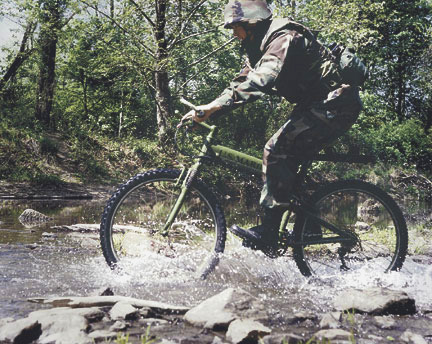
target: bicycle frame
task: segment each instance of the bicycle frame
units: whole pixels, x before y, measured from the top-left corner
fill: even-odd
[[[203,123],[197,123],[197,125],[201,126],[209,131],[200,150],[198,155],[193,159],[193,163],[189,168],[183,167],[177,183],[182,183],[179,196],[176,202],[171,210],[164,227],[161,229],[161,234],[167,237],[169,229],[173,223],[182,205],[189,188],[203,163],[210,153],[212,157],[221,159],[229,163],[234,163],[239,167],[254,173],[261,173],[262,160],[252,156],[221,145],[212,145],[217,128],[216,126]]]
[[[169,229],[173,223],[182,205],[189,188],[206,158],[211,157],[216,159],[219,158],[225,162],[236,165],[236,167],[246,170],[252,173],[261,174],[262,160],[247,154],[222,145],[212,145],[217,130],[216,126],[201,122],[196,124],[208,130],[209,132],[206,137],[198,155],[193,160],[193,164],[188,168],[184,166],[178,179],[177,183],[181,185],[179,197],[171,210],[164,227],[160,233],[167,237]],[[357,240],[355,235],[345,230],[338,228],[315,215],[308,205],[299,198],[295,196],[292,202],[286,204],[287,209],[282,218],[280,229],[280,233],[285,231],[286,224],[292,211],[305,214],[313,218],[322,226],[330,230],[339,236],[331,238],[322,238],[304,243],[294,243],[297,245],[326,243]],[[307,161],[302,167],[298,176],[298,181],[303,180],[311,161]]]

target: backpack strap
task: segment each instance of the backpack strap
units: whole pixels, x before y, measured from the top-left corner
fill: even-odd
[[[324,95],[333,90],[341,86],[342,82],[339,65],[330,50],[318,40],[315,33],[305,26],[288,18],[274,18],[268,30],[261,43],[260,50],[263,52],[272,36],[276,33],[282,30],[293,30],[301,34],[309,42],[308,44],[312,49],[316,49],[320,57],[320,61],[316,62],[320,64],[320,71],[321,77],[318,83],[310,84],[299,84],[300,88],[306,91],[310,91]],[[310,67],[316,68],[316,64]]]
[[[305,38],[309,40],[309,41],[316,40],[316,35],[310,30],[305,26],[290,19],[286,18],[274,18],[266,34],[263,39],[261,44],[260,49],[263,52],[268,41],[271,36],[275,33],[279,31],[287,29],[296,31],[302,34]]]

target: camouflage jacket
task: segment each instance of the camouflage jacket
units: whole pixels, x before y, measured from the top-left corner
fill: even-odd
[[[249,61],[239,74],[215,101],[222,106],[221,112],[226,112],[246,103],[252,102],[266,94],[276,94],[284,97],[292,103],[300,103],[324,99],[328,92],[340,86],[340,79],[337,68],[330,58],[330,52],[318,41],[310,30],[302,25],[287,19],[273,19],[259,46],[258,56],[248,56]]]

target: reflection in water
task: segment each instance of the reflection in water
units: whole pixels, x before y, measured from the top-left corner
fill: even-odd
[[[77,202],[57,203],[38,202],[30,203],[0,203],[0,302],[0,318],[11,316],[17,318],[41,306],[28,303],[26,298],[42,296],[93,295],[110,286],[116,294],[162,301],[182,305],[192,305],[228,287],[240,287],[267,301],[270,310],[287,311],[309,310],[321,313],[332,308],[330,301],[336,293],[350,287],[363,288],[378,286],[405,291],[415,298],[417,306],[426,308],[432,306],[432,265],[420,264],[409,257],[400,273],[378,274],[374,265],[364,265],[358,272],[307,279],[300,274],[292,258],[288,256],[272,260],[259,253],[243,248],[237,239],[229,235],[226,251],[214,273],[206,281],[190,280],[182,271],[183,257],[175,259],[150,254],[143,259],[131,259],[122,273],[115,273],[108,268],[99,247],[97,234],[79,234],[58,233],[56,238],[44,237],[43,232],[52,231],[51,226],[80,223],[98,223],[103,203]],[[54,218],[52,222],[28,229],[24,228],[18,221],[18,217],[25,208],[32,208]]]

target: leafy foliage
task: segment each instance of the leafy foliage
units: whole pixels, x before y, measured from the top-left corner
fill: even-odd
[[[0,5],[0,16],[8,16],[22,27],[13,38],[13,45],[1,47],[0,78],[7,72],[18,55],[20,43],[27,55],[13,76],[0,85],[0,119],[21,134],[12,134],[13,130],[4,131],[1,178],[9,178],[14,170],[17,179],[34,178],[27,170],[23,142],[29,134],[37,140],[47,131],[35,117],[37,86],[39,73],[41,24],[49,4],[61,6],[61,27],[58,31],[54,94],[50,120],[50,128],[65,134],[72,144],[76,160],[83,159],[83,169],[91,175],[107,176],[110,165],[95,161],[92,156],[98,141],[104,142],[120,138],[122,142],[133,145],[133,154],[140,157],[150,165],[163,162],[167,145],[160,135],[162,127],[168,134],[180,118],[174,109],[182,113],[188,110],[178,101],[181,95],[196,103],[210,102],[223,90],[244,64],[238,47],[229,41],[232,33],[221,28],[223,4],[215,1],[190,0],[174,1],[155,0],[111,1],[106,0],[56,1],[5,0]],[[377,154],[381,159],[430,172],[432,112],[432,58],[431,2],[426,0],[308,0],[300,2],[279,0],[270,2],[276,16],[290,16],[317,31],[321,41],[329,43],[334,41],[353,46],[370,68],[370,77],[362,94],[365,109],[351,131],[337,142],[344,149]],[[287,120],[293,105],[270,96],[214,120],[222,129],[222,141],[260,157],[265,141]],[[25,42],[22,35],[29,23],[36,24]],[[44,142],[46,154],[55,155],[55,148]],[[16,157],[8,160],[5,152],[13,150]],[[39,169],[35,164],[30,169]]]

